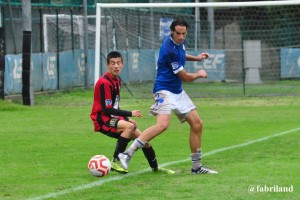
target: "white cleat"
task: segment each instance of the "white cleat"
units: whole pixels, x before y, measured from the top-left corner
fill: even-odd
[[[218,172],[207,168],[203,166],[198,167],[200,168],[193,170],[195,169],[191,169],[191,173],[194,174],[218,174]]]
[[[123,168],[126,170],[128,169],[128,167],[131,157],[126,153],[121,153],[117,155],[119,156],[118,157]]]

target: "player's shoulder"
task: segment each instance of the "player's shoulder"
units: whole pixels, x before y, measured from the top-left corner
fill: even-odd
[[[172,41],[173,40],[167,39],[166,39],[161,47],[160,52],[160,54],[164,55],[163,54],[169,55],[171,53],[176,53],[177,51],[175,45]]]
[[[103,75],[104,76],[101,76],[97,82],[97,85],[104,85],[102,84],[107,85],[112,85],[112,83],[107,76]]]

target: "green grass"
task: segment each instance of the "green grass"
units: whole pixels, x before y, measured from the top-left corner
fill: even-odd
[[[299,80],[281,80],[283,81],[269,82],[264,82],[260,84],[246,84],[244,85],[240,82],[192,82],[188,82],[183,83],[183,87],[190,96],[194,98],[198,98],[227,97],[241,97],[248,96],[246,97],[269,96],[291,96],[300,95],[300,84]],[[151,94],[153,86],[153,82],[137,82],[135,83],[128,83],[127,87],[134,96],[132,97],[128,90],[125,87],[123,90],[123,97],[129,98],[150,98],[153,96]]]
[[[169,175],[161,173],[143,172],[148,166],[141,151],[136,153],[130,165],[130,174],[122,175],[112,172],[107,176],[102,178],[93,177],[88,171],[87,166],[89,158],[96,154],[103,154],[111,158],[115,144],[115,140],[93,132],[93,126],[89,117],[93,95],[92,91],[75,90],[73,91],[56,93],[51,95],[36,96],[34,106],[30,107],[6,101],[0,101],[0,134],[1,138],[0,143],[0,199],[31,199],[35,197],[39,199],[99,199],[103,200],[120,199],[164,200],[169,199],[242,199],[299,199],[300,193],[300,161],[299,157],[300,143],[299,137],[300,131],[299,115],[300,107],[300,96],[225,98],[205,98],[193,99],[204,124],[203,140],[204,164],[218,171],[218,175],[190,175],[191,163],[189,159],[188,132],[188,124],[179,124],[177,118],[173,115],[169,130],[152,141],[160,164],[166,164],[166,167],[176,171],[176,175]],[[139,108],[143,114],[143,118],[137,120],[141,131],[153,124],[156,119],[147,115],[147,110],[152,103],[152,99],[140,99],[130,98],[121,100],[121,107],[128,110]],[[286,187],[293,186],[293,192],[288,193],[262,192],[249,193],[247,189],[251,186],[259,187],[264,185]],[[291,130],[295,130],[290,133],[240,147],[234,146]],[[234,147],[227,150],[213,151],[227,147]]]

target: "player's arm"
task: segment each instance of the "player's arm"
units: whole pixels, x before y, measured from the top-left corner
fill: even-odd
[[[197,72],[193,73],[188,73],[183,69],[177,73],[181,80],[185,82],[191,82],[199,78],[207,78],[207,74],[206,71],[202,69]],[[193,56],[193,55],[186,54],[186,60],[189,61],[201,61],[201,60],[209,58],[209,54],[207,53],[202,53],[197,56]]]
[[[202,53],[196,56],[191,55],[187,54],[186,55],[186,61],[203,61],[201,60],[206,59],[210,57],[210,56],[209,54],[204,52],[205,53]]]
[[[193,73],[189,73],[187,72],[183,69],[176,74],[179,76],[182,81],[187,82],[191,82],[199,78],[207,78],[207,74],[205,70],[202,69],[197,72]]]
[[[110,103],[106,101],[102,102],[102,104],[103,112],[107,115],[112,115],[126,117],[124,118],[131,117],[141,117],[141,114],[139,110],[135,110],[131,111],[124,110],[113,108],[111,104],[110,106]]]
[[[103,112],[107,115],[123,116],[124,117],[131,117],[133,116],[131,111],[124,110],[112,108],[103,108]]]

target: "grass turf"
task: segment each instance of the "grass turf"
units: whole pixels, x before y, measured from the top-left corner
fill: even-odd
[[[89,158],[96,154],[103,154],[111,158],[115,144],[115,140],[93,132],[92,122],[89,117],[92,101],[92,91],[80,90],[36,97],[35,106],[29,107],[6,101],[0,101],[1,125],[0,133],[1,137],[0,180],[0,199],[66,199],[197,199],[296,199],[300,196],[299,159],[299,121],[300,97],[258,97],[236,98],[202,98],[193,100],[204,123],[203,138],[204,164],[218,171],[219,175],[190,175],[191,163],[189,159],[188,132],[188,124],[179,124],[177,119],[173,115],[169,130],[152,141],[160,164],[166,164],[166,167],[176,171],[176,175],[170,175],[142,170],[148,169],[148,165],[141,152],[137,152],[130,165],[130,173],[125,176],[112,171],[108,176],[101,178],[94,177],[88,172],[87,165]],[[121,108],[130,110],[138,108],[143,112],[143,118],[137,120],[141,131],[153,124],[156,119],[147,115],[147,110],[152,103],[151,99],[132,99],[121,99]],[[242,144],[289,130],[296,130],[287,134],[244,146],[209,154],[215,150]],[[293,192],[274,192],[248,191],[252,186],[257,190],[264,186],[293,187]]]

